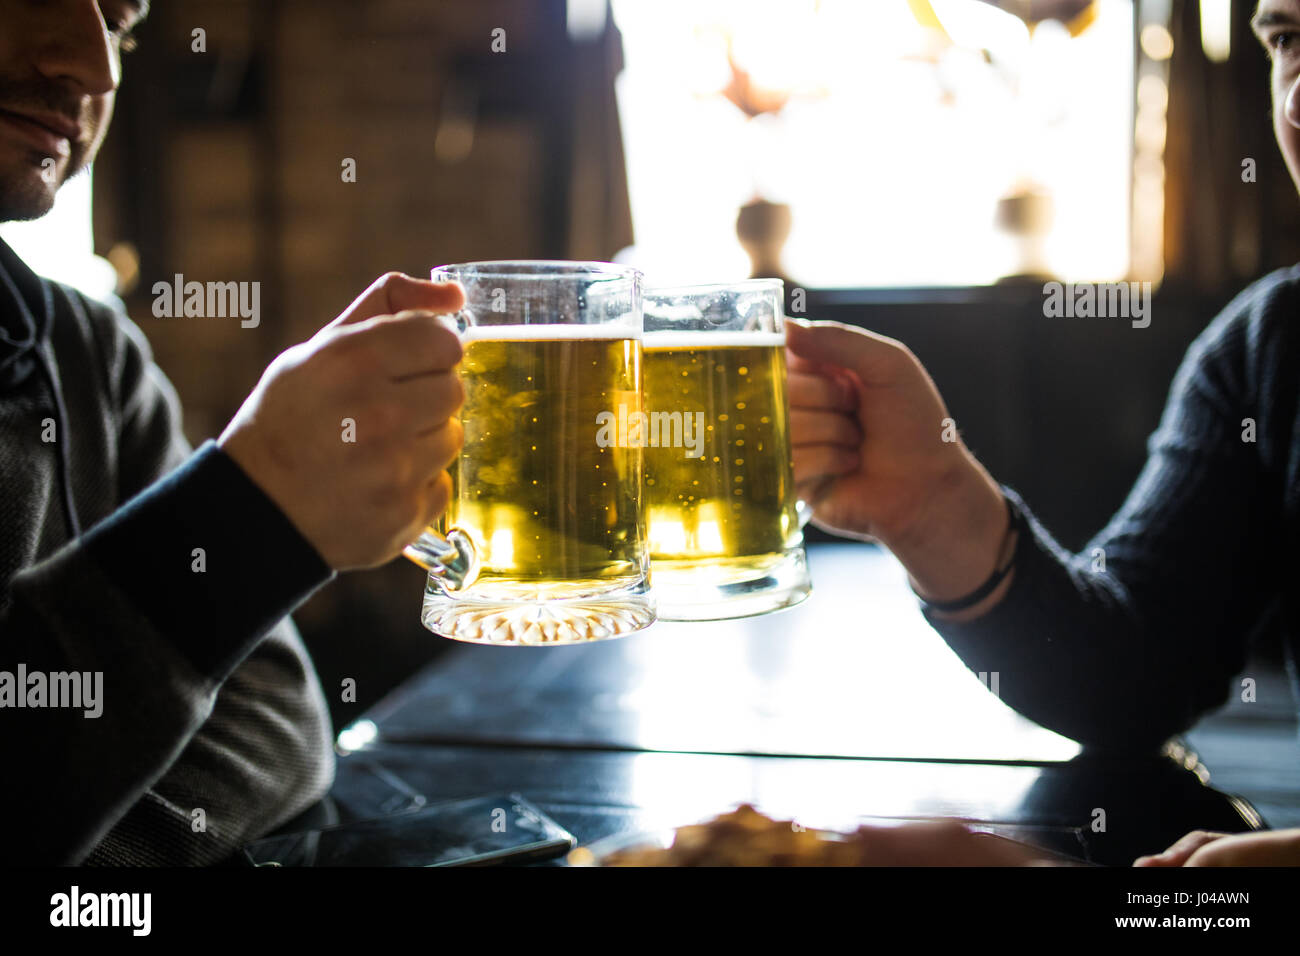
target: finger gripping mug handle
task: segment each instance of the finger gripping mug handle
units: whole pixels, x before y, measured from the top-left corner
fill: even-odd
[[[404,548],[403,555],[441,580],[448,591],[457,591],[472,586],[479,572],[479,561],[471,540],[461,531],[453,529],[445,538],[430,530],[423,532],[416,541]]]

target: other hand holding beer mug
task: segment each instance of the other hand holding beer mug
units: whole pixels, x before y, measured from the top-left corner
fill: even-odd
[[[988,542],[1004,540],[1008,513],[999,486],[966,448],[932,380],[915,356],[901,343],[862,329],[831,322],[795,322],[789,324],[790,380],[796,482],[814,508],[816,525],[838,534],[878,539],[907,565],[915,589],[925,600],[952,600],[974,590],[989,574]],[[977,617],[982,604],[962,613]]]

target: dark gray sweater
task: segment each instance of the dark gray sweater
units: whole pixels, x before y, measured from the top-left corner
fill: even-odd
[[[1021,537],[1014,581],[1004,600],[988,614],[963,625],[929,619],[973,671],[998,672],[1001,699],[1028,717],[1084,744],[1123,749],[1152,749],[1242,689],[1233,679],[1245,664],[1251,638],[1262,628],[1280,629],[1294,678],[1300,639],[1300,266],[1273,273],[1238,296],[1192,345],[1176,377],[1159,427],[1149,441],[1149,459],[1122,509],[1079,554],[1068,554],[1031,515],[1031,534]],[[1088,475],[1078,474],[1078,494],[1088,494]]]
[[[39,279],[0,241],[0,769],[0,863],[201,864],[221,860],[241,843],[283,822],[320,797],[331,786],[334,766],[328,712],[309,657],[287,614],[332,573],[271,501],[211,442],[193,454],[181,436],[176,394],[154,363],[142,334],[121,315],[65,287]],[[27,674],[24,702],[40,703],[32,674],[45,675],[48,705],[53,673],[102,673],[101,715],[87,718],[85,708],[17,706],[4,696],[4,680]]]

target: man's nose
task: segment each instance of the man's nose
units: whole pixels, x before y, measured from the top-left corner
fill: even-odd
[[[1287,95],[1284,107],[1284,114],[1287,121],[1295,128],[1300,128],[1300,75],[1293,82]]]
[[[57,23],[46,32],[38,46],[35,60],[37,69],[48,78],[74,84],[83,95],[99,95],[115,90],[120,80],[120,61],[101,14],[97,0],[75,0],[57,5],[61,8]]]

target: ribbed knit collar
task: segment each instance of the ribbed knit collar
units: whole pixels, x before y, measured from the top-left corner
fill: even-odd
[[[13,389],[27,379],[37,367],[36,346],[48,335],[52,314],[52,304],[47,287],[4,241],[0,239],[0,389]]]

